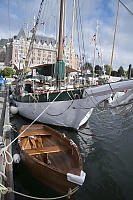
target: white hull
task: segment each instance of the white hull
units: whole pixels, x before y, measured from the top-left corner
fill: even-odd
[[[83,94],[83,99],[78,99],[66,101],[45,102],[29,103],[19,102],[15,102],[17,107],[18,107],[19,114],[23,116],[32,120],[35,120],[43,111],[43,113],[37,120],[38,122],[60,126],[69,127],[76,129],[77,129],[85,123],[86,123],[90,116],[94,107],[95,107],[101,102],[109,98],[111,93],[114,92],[120,91],[123,89],[128,89],[133,88],[133,80],[128,80],[130,81],[125,81],[117,83],[113,83],[104,85],[98,87],[86,89]]]
[[[76,100],[72,101],[58,101],[51,103],[50,102],[30,103],[17,102],[15,101],[16,106],[18,107],[19,113],[21,115],[32,120],[35,120],[42,112],[46,109],[46,110],[39,118],[37,121],[43,123],[55,125],[59,126],[70,127],[76,129],[77,129],[85,123],[86,123],[90,116],[92,112],[93,108],[88,108],[87,107],[86,103],[85,105],[86,100],[83,100],[82,101],[84,101],[84,105],[82,104],[81,100]],[[83,109],[86,107],[87,109]],[[48,107],[48,109],[47,109],[46,108]]]
[[[39,117],[37,121],[42,123],[55,125],[58,126],[71,127],[69,128],[79,129],[79,127],[86,123],[91,115],[93,110],[99,103],[108,98],[109,98],[109,95],[105,95],[103,96],[92,98],[88,97],[81,99],[72,100],[66,101],[44,102],[31,103],[27,103],[15,101],[14,102],[18,108],[19,114],[29,119],[34,120],[45,110],[45,112]]]

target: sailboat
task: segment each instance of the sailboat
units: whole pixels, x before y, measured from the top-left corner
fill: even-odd
[[[62,59],[62,54],[63,32],[62,28],[63,26],[63,16],[64,0],[61,0],[60,9],[60,21],[58,53],[58,58],[56,64],[56,75],[57,89],[55,90],[44,91],[44,94],[34,92],[29,90],[27,93],[23,93],[16,91],[13,95],[13,99],[15,103],[18,108],[19,114],[23,116],[32,120],[35,120],[42,123],[49,124],[77,129],[87,122],[94,108],[100,103],[104,101],[109,98],[111,93],[122,90],[133,88],[133,80],[116,83],[108,84],[92,88],[77,88],[69,89],[61,88],[61,83],[64,78],[64,71],[65,65]]]
[[[87,101],[83,97],[84,88],[75,88],[69,89],[63,88],[61,87],[61,83],[64,78],[65,70],[65,64],[63,60],[62,59],[62,55],[63,33],[63,16],[64,0],[61,0],[60,7],[60,20],[59,35],[58,56],[56,64],[56,70],[55,68],[56,74],[56,81],[57,85],[56,90],[49,89],[49,91],[43,91],[43,94],[39,93],[38,95],[37,91],[30,92],[28,89],[28,93],[21,93],[20,88],[20,86],[16,87],[16,91],[13,94],[13,98],[14,102],[18,108],[19,112],[19,114],[23,116],[32,120],[36,119],[44,110],[46,110],[38,119],[37,121],[48,124],[53,124],[53,125],[69,127],[76,129],[77,129],[85,123],[89,118],[92,112],[93,108],[85,109],[81,108],[86,105]]]

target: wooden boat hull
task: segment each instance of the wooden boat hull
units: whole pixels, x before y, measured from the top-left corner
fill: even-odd
[[[76,175],[80,176],[80,173],[82,169],[82,160],[77,146],[70,140],[65,137],[57,131],[47,126],[40,124],[35,124],[30,127],[31,131],[27,130],[28,131],[23,133],[23,130],[28,126],[22,126],[19,132],[19,134],[21,134],[18,139],[19,149],[20,147],[20,153],[22,160],[24,164],[31,173],[41,182],[51,188],[58,193],[62,195],[66,195],[70,189],[74,189],[78,184],[71,182],[67,180],[67,173],[75,174]],[[41,136],[43,138],[41,143],[45,143],[50,146],[45,147],[41,148],[30,148],[30,146],[27,146],[32,142],[27,143],[31,137],[34,141],[33,137],[39,137]],[[50,149],[47,151],[52,162],[49,164],[40,160],[35,156],[42,155],[44,152],[44,148],[46,154],[46,149]],[[36,132],[39,130],[40,132],[40,127],[46,128],[46,130],[44,134],[39,132],[40,133]],[[62,151],[60,149],[63,147]],[[57,150],[52,150],[55,149]]]
[[[72,189],[76,187],[77,185],[68,181],[67,182],[67,178],[66,174],[64,174],[55,169],[54,170],[32,159],[23,152],[22,154],[21,152],[21,157],[23,162],[26,167],[30,172],[34,176],[41,182],[45,185],[46,185],[51,188],[58,193],[63,195],[68,193],[68,192],[70,188]]]

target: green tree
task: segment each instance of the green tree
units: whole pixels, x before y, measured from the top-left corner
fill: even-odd
[[[118,70],[119,76],[124,76],[125,73],[123,67],[121,65],[120,68]]]
[[[96,65],[95,68],[95,73],[99,75],[102,75],[103,74],[102,69],[102,67],[98,65]]]
[[[86,62],[84,66],[84,69],[86,69],[90,70],[91,74],[93,72],[93,68],[91,64],[91,63]]]
[[[2,70],[0,68],[0,78],[2,75]]]
[[[105,66],[104,64],[105,74],[108,75],[110,74],[110,66],[106,64]]]
[[[6,67],[8,68],[4,68],[2,71],[2,74],[5,78],[5,76],[12,77],[13,73],[14,75],[14,70],[10,67]]]
[[[131,77],[133,77],[133,69],[131,69]],[[129,71],[129,70],[128,69],[128,71]]]

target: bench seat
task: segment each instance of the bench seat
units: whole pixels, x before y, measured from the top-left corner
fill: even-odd
[[[44,153],[51,153],[65,151],[69,149],[65,146],[48,146],[50,147],[45,147],[34,149],[25,149],[25,152],[30,155],[36,155]]]

